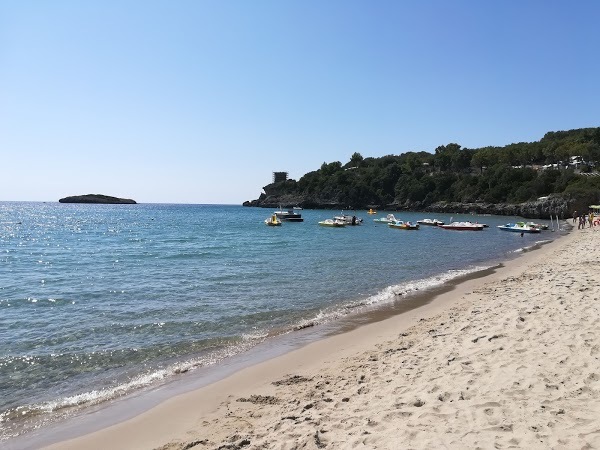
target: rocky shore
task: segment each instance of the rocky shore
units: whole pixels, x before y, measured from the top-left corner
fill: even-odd
[[[322,198],[299,195],[269,195],[262,193],[259,199],[244,202],[242,206],[270,208],[300,206],[306,209],[367,209],[372,208],[381,211],[418,211],[438,213],[466,214],[470,213],[515,216],[534,219],[549,219],[551,215],[563,219],[571,217],[574,210],[584,211],[588,206],[582,204],[580,206],[574,199],[559,195],[553,195],[533,201],[515,204],[505,203],[495,203],[473,202],[469,203],[451,202],[439,202],[427,205],[420,202],[409,202],[401,204],[393,203],[385,205],[348,205],[333,199]]]

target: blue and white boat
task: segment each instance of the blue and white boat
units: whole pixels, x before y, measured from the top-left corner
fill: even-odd
[[[542,231],[533,225],[522,222],[518,222],[514,223],[508,223],[504,225],[499,225],[498,228],[505,231],[509,231],[523,233],[539,233]]]

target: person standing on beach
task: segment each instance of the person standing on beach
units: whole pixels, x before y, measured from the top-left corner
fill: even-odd
[[[573,223],[575,223],[578,218],[577,211],[574,211],[573,214]]]
[[[585,226],[585,215],[581,215],[580,217],[579,215],[578,229],[583,229]]]
[[[590,212],[589,217],[589,227],[592,227],[593,226],[594,214],[593,212]]]

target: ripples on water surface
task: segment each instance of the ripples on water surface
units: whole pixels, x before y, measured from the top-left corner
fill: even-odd
[[[427,227],[415,232],[391,229],[361,211],[363,226],[338,229],[318,227],[317,222],[333,215],[331,211],[303,211],[304,223],[285,223],[280,227],[266,227],[263,222],[271,210],[233,206],[199,205],[90,205],[30,203],[0,203],[0,414],[2,439],[61,414],[74,405],[89,405],[124,394],[193,367],[210,364],[256,345],[266,338],[321,321],[331,320],[365,305],[397,301],[398,295],[440,284],[456,276],[487,266],[520,248],[554,236],[551,232],[521,238],[518,233],[499,232],[494,226],[507,222],[510,218],[476,217],[471,220],[487,221],[492,226],[482,232],[456,232]],[[429,215],[405,213],[396,215],[405,220],[415,220]],[[449,215],[436,215],[439,219],[449,221]]]

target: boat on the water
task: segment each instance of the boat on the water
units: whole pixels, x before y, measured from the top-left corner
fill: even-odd
[[[342,221],[335,219],[328,219],[324,220],[317,223],[321,226],[330,227],[345,227],[346,223]]]
[[[463,231],[480,231],[484,229],[484,224],[481,224],[469,222],[453,222],[449,224],[439,225],[439,227],[450,230]]]
[[[394,228],[406,230],[418,230],[419,228],[419,224],[416,224],[408,221],[406,222],[399,220],[396,221],[388,224],[389,227]]]
[[[369,209],[368,214],[370,215],[377,214],[377,211],[372,209]]]
[[[387,214],[387,216],[385,217],[377,218],[372,220],[376,223],[385,223],[387,224],[396,222],[397,220],[394,215],[395,214]]]
[[[527,224],[525,225],[533,226],[541,230],[548,230],[549,226],[547,224],[537,223],[530,221],[525,223]]]
[[[524,222],[517,222],[515,223],[508,223],[504,225],[499,225],[498,228],[505,231],[509,231],[523,233],[540,233],[541,231],[540,229],[534,226]]]
[[[418,224],[423,225],[435,226],[444,225],[444,222],[437,219],[433,219],[425,218],[426,219],[418,220],[417,222]]]
[[[333,219],[336,220],[340,221],[346,224],[347,225],[359,225],[361,224],[363,220],[355,215],[350,215],[346,214],[342,211],[343,212],[339,215],[334,217]]]
[[[284,210],[282,210],[281,205],[279,210],[274,212],[278,219],[282,221],[297,222],[301,222],[304,220],[301,216],[301,214],[297,212],[292,209]]]
[[[267,226],[281,226],[282,222],[281,221],[277,216],[278,215],[274,214],[272,216],[268,218],[264,221]]]

